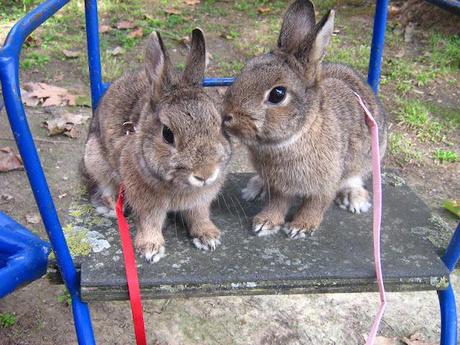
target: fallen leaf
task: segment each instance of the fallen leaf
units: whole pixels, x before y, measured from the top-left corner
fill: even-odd
[[[11,147],[2,147],[4,148],[0,148],[0,172],[6,172],[16,170],[22,170],[23,166],[21,158],[18,154],[15,153]]]
[[[85,123],[89,118],[89,116],[70,113],[64,113],[58,118],[57,118],[43,122],[43,126],[48,129],[48,135],[51,136],[62,134],[72,138],[79,138],[80,132],[75,127],[75,125],[79,125]]]
[[[390,17],[391,17],[395,16],[399,14],[401,9],[400,7],[394,5],[390,5],[388,9],[388,13]]]
[[[5,193],[6,194],[1,194],[0,197],[0,204],[5,204],[12,200],[13,198],[14,197],[10,195]]]
[[[413,334],[408,338],[405,337],[401,340],[407,345],[435,345],[439,343],[427,342],[422,340],[423,336],[418,332]]]
[[[185,4],[190,5],[188,6],[193,6],[199,4],[200,2],[200,0],[185,0],[185,2],[184,0]]]
[[[266,14],[271,12],[271,8],[267,7],[260,7],[257,9],[260,14]]]
[[[26,105],[31,106],[35,106],[41,103],[45,107],[50,106],[69,105],[73,106],[76,105],[76,96],[69,93],[67,89],[51,85],[44,83],[35,83],[31,82],[29,83],[25,83],[24,86],[25,92],[23,96],[23,101]]]
[[[135,38],[139,38],[143,37],[144,33],[143,29],[142,28],[138,28],[134,30],[127,35],[130,37]]]
[[[32,213],[30,214],[26,214],[26,221],[31,224],[39,224],[41,220],[41,218],[39,214],[37,213]]]
[[[42,42],[40,38],[33,35],[29,35],[26,39],[25,41],[25,45],[29,47],[38,47]]]
[[[116,24],[117,29],[124,30],[131,29],[135,27],[134,23],[130,21],[121,21]]]
[[[110,54],[113,56],[117,56],[120,55],[124,53],[124,49],[122,47],[119,46],[115,47],[111,52],[110,50]]]
[[[57,198],[61,199],[67,196],[67,193],[64,193],[57,196],[59,197]]]
[[[81,52],[80,51],[76,51],[68,50],[64,49],[63,51],[62,49],[63,54],[68,58],[78,58],[81,54]]]
[[[103,34],[103,33],[107,33],[107,32],[111,31],[111,27],[108,25],[101,25],[99,28],[99,32]]]
[[[180,38],[179,42],[185,45],[186,46],[188,46],[191,42],[191,40],[189,36],[182,36],[184,37]]]
[[[165,9],[164,12],[169,15],[181,15],[182,13],[181,11],[177,9],[169,8],[170,9]]]
[[[70,130],[63,133],[65,135],[71,138],[75,139],[80,137],[80,132],[74,125]]]

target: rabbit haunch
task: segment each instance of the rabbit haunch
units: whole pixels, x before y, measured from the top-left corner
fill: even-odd
[[[150,261],[158,261],[165,253],[162,227],[168,211],[182,211],[194,244],[202,250],[215,249],[220,242],[220,232],[210,219],[209,214],[210,205],[222,186],[231,152],[230,144],[222,129],[222,119],[212,100],[204,91],[201,84],[205,69],[205,43],[202,31],[196,28],[192,34],[192,44],[184,72],[180,74],[174,70],[160,37],[157,33],[151,35],[147,43],[144,70],[128,74],[113,83],[102,99],[92,121],[83,159],[84,174],[90,187],[93,201],[100,210],[114,208],[117,192],[120,184],[124,185],[126,202],[133,211],[137,230],[135,242],[136,248]]]
[[[224,101],[224,124],[230,133],[236,136],[248,147],[252,162],[258,174],[250,182],[244,192],[244,197],[253,197],[264,191],[268,199],[266,205],[253,221],[253,230],[260,235],[273,234],[283,227],[291,238],[300,238],[318,228],[325,212],[334,199],[343,207],[355,213],[366,212],[369,208],[368,193],[363,186],[363,179],[367,177],[371,169],[370,136],[363,110],[356,99],[355,92],[360,95],[376,120],[380,131],[380,150],[382,157],[385,151],[387,130],[384,112],[378,99],[361,75],[347,65],[322,63],[332,34],[335,13],[332,9],[316,24],[313,4],[307,0],[298,0],[291,4],[285,15],[276,48],[269,53],[250,59],[233,85],[227,91]],[[286,223],[285,217],[294,197],[302,197],[302,204],[290,223]]]

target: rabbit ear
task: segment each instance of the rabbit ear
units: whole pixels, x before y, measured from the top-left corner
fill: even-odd
[[[190,85],[201,85],[204,76],[206,65],[206,51],[205,40],[203,32],[198,28],[197,28],[192,31],[191,48],[189,53],[187,59],[184,71],[182,77],[184,83]]]
[[[333,32],[335,12],[334,10],[330,10],[321,20],[316,27],[316,35],[310,50],[308,54],[308,62],[310,63],[319,64],[323,60]]]
[[[291,4],[286,12],[278,39],[278,48],[288,53],[293,53],[300,48],[300,47],[306,39],[308,35],[312,32],[315,26],[315,16],[314,5],[308,0],[297,0]]]
[[[150,83],[153,87],[154,93],[158,96],[164,88],[165,88],[172,82],[169,74],[170,68],[170,62],[160,35],[158,32],[154,32],[149,36],[146,47],[145,60],[145,70]]]

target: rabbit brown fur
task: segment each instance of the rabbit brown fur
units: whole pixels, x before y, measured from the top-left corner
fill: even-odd
[[[192,37],[192,43],[184,71],[181,76],[173,69],[159,34],[152,34],[147,43],[145,59],[145,70],[129,74],[114,82],[101,100],[91,124],[83,161],[85,174],[93,191],[92,200],[99,204],[98,211],[113,210],[119,185],[124,185],[126,201],[134,213],[137,229],[135,246],[149,261],[158,261],[164,254],[164,242],[162,227],[168,211],[182,211],[195,245],[203,250],[214,249],[220,242],[220,232],[210,219],[209,214],[210,205],[222,186],[231,152],[229,140],[222,131],[222,119],[211,98],[205,93],[201,83],[205,69],[205,43],[203,33],[198,29],[194,29]]]
[[[320,22],[316,24],[313,4],[307,0],[297,0],[287,9],[279,37],[277,48],[267,54],[253,58],[245,66],[233,85],[227,90],[224,101],[224,126],[248,147],[253,164],[258,174],[250,180],[242,195],[249,200],[264,190],[268,197],[268,203],[253,220],[253,230],[260,235],[271,235],[283,227],[290,237],[299,238],[317,229],[322,220],[324,213],[335,198],[342,207],[357,213],[369,210],[368,192],[363,188],[363,180],[371,171],[370,131],[365,122],[365,114],[354,93],[358,93],[377,121],[380,132],[380,150],[382,158],[385,151],[387,130],[384,112],[379,101],[361,75],[348,66],[337,64],[323,64],[323,59],[333,31],[334,11],[330,11]],[[290,223],[285,224],[285,216],[295,196],[301,196],[303,200],[299,209]]]

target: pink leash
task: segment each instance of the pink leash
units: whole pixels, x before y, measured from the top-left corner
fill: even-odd
[[[378,135],[378,127],[373,117],[370,112],[364,104],[360,96],[356,92],[355,94],[359,103],[365,112],[366,116],[366,123],[370,130],[371,134],[372,175],[373,179],[373,241],[375,268],[379,292],[380,298],[380,303],[378,311],[375,317],[365,345],[373,345],[376,339],[377,332],[386,306],[386,297],[383,279],[382,270],[380,244],[380,231],[382,211],[382,199],[381,178],[380,157]]]

